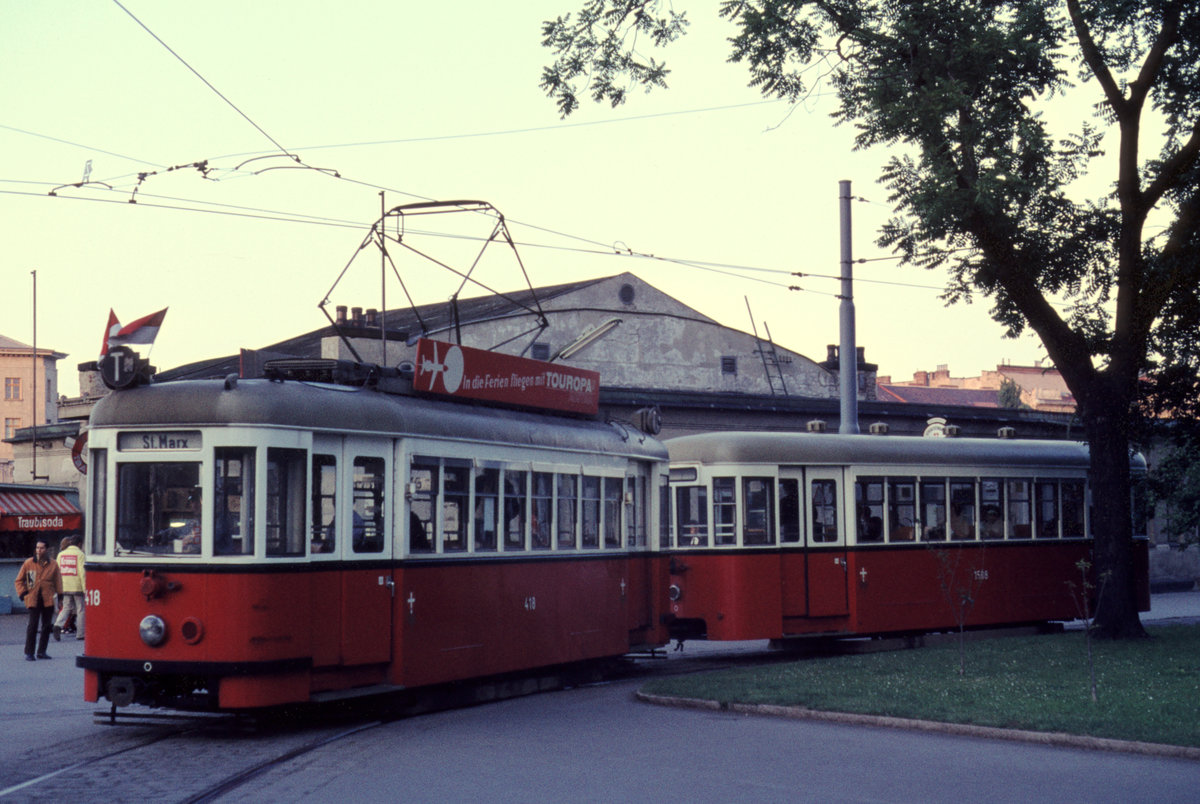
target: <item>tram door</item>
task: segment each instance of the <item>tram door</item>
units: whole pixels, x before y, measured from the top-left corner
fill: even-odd
[[[805,528],[807,556],[808,617],[838,616],[848,614],[848,577],[846,543],[847,520],[843,500],[843,472],[837,468],[809,468],[804,471],[805,489]]]
[[[340,475],[341,499],[338,514],[340,528],[338,550],[343,561],[341,576],[341,660],[346,665],[390,662],[392,657],[393,611],[395,580],[393,576],[391,520],[396,503],[393,498],[391,440],[356,438],[345,438],[342,442]]]
[[[779,539],[781,550],[780,568],[781,572],[782,614],[785,621],[786,634],[786,620],[806,617],[808,613],[807,568],[807,554],[805,548],[805,506],[803,501],[805,484],[803,470],[797,467],[780,467],[777,496],[779,503]]]

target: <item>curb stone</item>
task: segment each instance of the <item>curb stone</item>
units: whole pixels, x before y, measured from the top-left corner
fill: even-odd
[[[798,707],[763,704],[751,704],[653,695],[638,691],[635,695],[639,701],[655,705],[723,712],[738,714],[824,721],[852,725],[859,725],[940,733],[944,734],[1031,743],[1059,747],[1069,747],[1088,750],[1130,753],[1150,756],[1200,761],[1200,748],[1075,735],[1057,732],[1044,732],[881,716],[821,711]]]

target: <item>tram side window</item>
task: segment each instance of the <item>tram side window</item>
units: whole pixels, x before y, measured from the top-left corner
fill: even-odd
[[[887,533],[889,542],[902,542],[913,541],[915,537],[914,524],[916,517],[916,481],[911,478],[893,478],[888,481]]]
[[[811,481],[812,519],[813,526],[812,539],[813,543],[834,542],[838,541],[837,492],[837,484],[835,480],[827,479],[815,479]]]
[[[1034,515],[1035,537],[1040,539],[1047,538],[1057,538],[1059,534],[1058,487],[1057,481],[1037,481],[1034,486]]]
[[[121,463],[117,469],[117,496],[116,527],[117,555],[128,552],[169,554],[174,553],[199,553],[201,533],[201,499],[200,466],[198,462],[165,462],[161,463]]]
[[[526,549],[527,494],[528,484],[528,472],[506,469],[504,473],[504,494],[503,499],[504,521],[504,550],[509,551],[522,551]]]
[[[250,555],[254,553],[254,450],[241,448],[219,448],[215,450],[214,530],[214,555]]]
[[[532,517],[531,528],[533,549],[541,550],[550,549],[553,519],[553,512],[554,474],[546,472],[533,472],[532,504]]]
[[[858,478],[855,483],[856,513],[856,535],[858,543],[877,543],[883,541],[884,514],[884,484],[881,478]]]
[[[442,551],[447,552],[462,552],[468,549],[467,533],[470,467],[466,462],[446,460],[443,467],[442,534]]]
[[[382,458],[358,456],[354,459],[352,523],[352,549],[357,553],[373,553],[382,552],[384,540],[384,508],[385,462]]]
[[[974,479],[950,479],[950,515],[951,540],[974,540],[976,523],[976,491]]]
[[[556,475],[557,481],[557,549],[574,549],[577,541],[578,521],[577,509],[578,491],[578,475],[560,473]]]
[[[1084,483],[1077,481],[1063,481],[1061,486],[1062,506],[1062,537],[1067,538],[1082,538],[1086,536],[1085,513],[1086,496]]]
[[[632,516],[635,526],[630,531],[630,546],[649,545],[646,533],[648,510],[647,490],[648,482],[646,478],[639,476],[636,483],[637,493],[635,500],[636,512]],[[671,547],[669,474],[659,474],[658,479],[659,523],[659,547],[665,549]]]
[[[1004,484],[1002,480],[993,478],[980,480],[980,499],[981,513],[980,534],[981,538],[995,540],[1004,538]]]
[[[792,544],[800,542],[801,534],[801,507],[799,481],[795,479],[779,479],[778,487],[780,526],[780,536],[783,544]]]
[[[946,482],[944,478],[927,478],[920,481],[920,493],[922,541],[944,541],[946,537]]]
[[[676,514],[678,525],[679,547],[708,546],[707,497],[707,489],[703,486],[685,486],[676,488]]]
[[[435,515],[439,493],[440,479],[440,466],[437,459],[414,457],[410,467],[409,486],[409,548],[411,553],[428,553],[433,551],[436,540],[436,528]]]
[[[96,555],[103,554],[106,549],[106,522],[107,478],[107,450],[101,449],[92,449],[89,466],[92,474],[91,491],[91,540],[89,546],[89,552]]]
[[[758,478],[748,477],[743,479],[744,518],[743,525],[743,544],[764,545],[775,543],[775,528],[774,524],[775,506],[773,490],[774,484],[772,479],[766,477]]]
[[[713,490],[713,520],[716,545],[732,545],[736,543],[736,524],[737,518],[735,477],[714,477],[712,482]]]
[[[312,496],[311,501],[312,513],[311,553],[316,554],[333,553],[336,548],[336,503],[337,475],[336,456],[315,453],[312,457]]]
[[[652,502],[651,478],[643,474],[626,477],[626,539],[628,547],[653,546],[650,535],[652,523],[649,519]],[[659,547],[667,547],[670,542],[670,496],[668,475],[662,474],[658,478],[659,519],[658,517]]]
[[[303,450],[268,448],[267,455],[266,533],[266,555],[271,556],[290,556],[305,555],[305,527],[304,497],[307,481],[305,472],[306,454]]]
[[[514,469],[504,469],[504,550],[513,551],[526,550],[526,523],[528,516],[529,473]]]
[[[582,477],[581,492],[581,547],[588,549],[596,549],[600,547],[601,491],[601,478],[586,475]]]
[[[1028,539],[1032,537],[1031,526],[1031,514],[1030,481],[1022,479],[1010,479],[1007,483],[1007,492],[1008,504],[1007,521],[1008,527],[1007,536],[1011,539]]]
[[[474,530],[475,550],[488,552],[497,550],[497,535],[499,519],[499,480],[500,472],[498,468],[477,468],[474,473]]]
[[[622,547],[621,532],[621,504],[623,479],[615,477],[604,477],[603,482],[603,515],[604,547],[609,548],[618,548]]]

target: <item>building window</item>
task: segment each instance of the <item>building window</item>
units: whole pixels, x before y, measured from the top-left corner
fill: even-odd
[[[532,343],[530,350],[530,357],[533,359],[546,361],[549,360],[550,354],[550,347],[548,343]]]
[[[15,432],[17,428],[21,427],[21,418],[6,418],[4,421],[4,439],[10,439],[15,437]]]
[[[5,377],[4,396],[5,401],[19,401],[22,399],[21,388],[21,378],[17,377]]]
[[[721,359],[721,370],[723,375],[737,375],[737,360],[736,356],[723,356]]]

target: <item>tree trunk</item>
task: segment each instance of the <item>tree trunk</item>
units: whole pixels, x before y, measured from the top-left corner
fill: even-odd
[[[1122,416],[1085,415],[1091,459],[1092,529],[1094,536],[1094,583],[1097,595],[1094,622],[1094,634],[1103,638],[1122,639],[1145,637],[1146,633],[1139,619],[1134,559],[1129,442]]]

